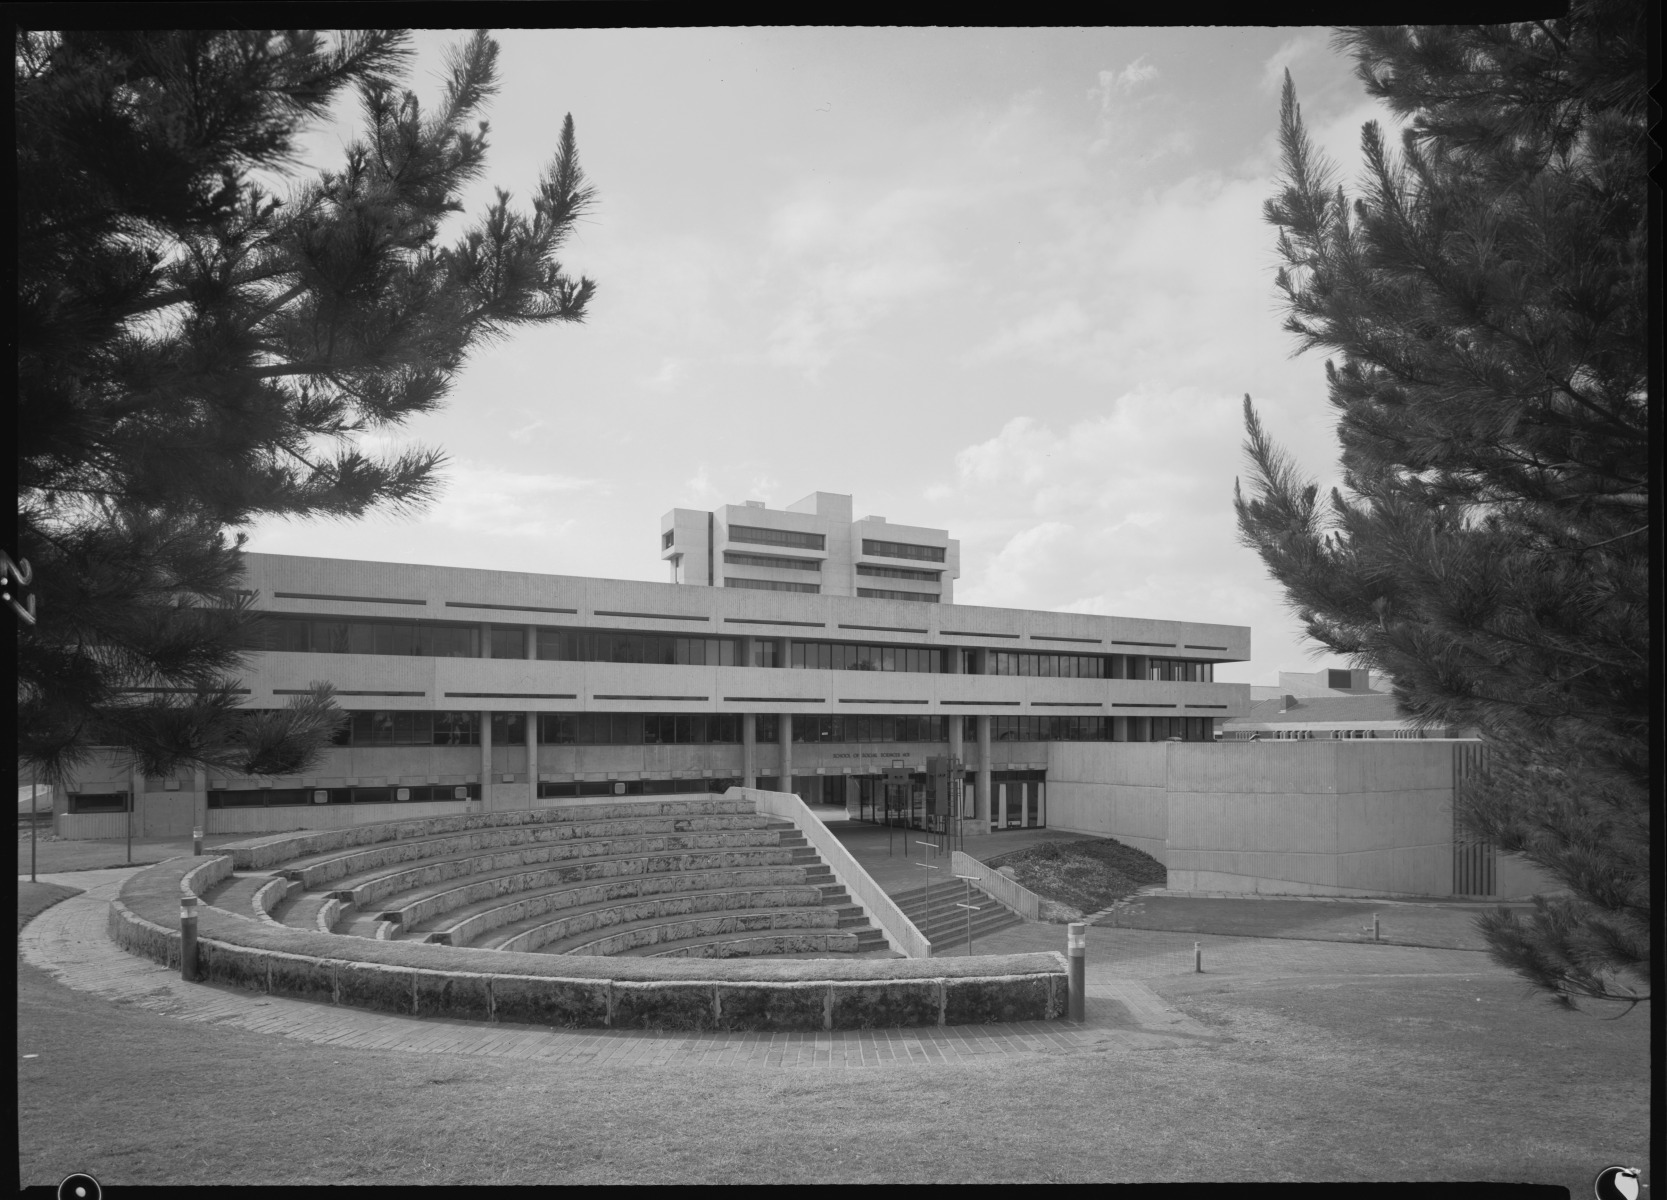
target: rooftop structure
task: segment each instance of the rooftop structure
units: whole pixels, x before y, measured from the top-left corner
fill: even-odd
[[[944,530],[889,523],[885,517],[872,515],[853,520],[852,496],[816,491],[782,510],[770,509],[757,500],[710,510],[673,509],[662,517],[661,558],[668,562],[672,583],[753,590],[951,604],[954,580],[959,576],[959,543]]]

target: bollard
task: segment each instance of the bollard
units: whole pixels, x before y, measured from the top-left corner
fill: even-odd
[[[198,897],[191,895],[181,897],[180,919],[181,939],[181,976],[184,981],[194,982],[197,978],[197,967]]]
[[[193,841],[193,857],[200,857],[203,852],[203,842],[204,830],[199,827],[193,829],[192,833]]]
[[[1372,930],[1374,942],[1380,940],[1380,935],[1379,914],[1374,913]]]
[[[1202,973],[1202,956],[1201,943],[1195,941],[1194,948],[1195,973]]]
[[[1068,966],[1069,970],[1068,1017],[1071,1021],[1081,1022],[1085,1020],[1085,959],[1086,923],[1069,923],[1068,928]]]

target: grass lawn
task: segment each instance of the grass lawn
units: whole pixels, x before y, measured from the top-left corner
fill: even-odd
[[[65,839],[44,830],[36,834],[36,874],[45,874],[154,864],[192,851],[192,842],[189,836],[166,839],[134,839],[132,843],[132,863],[128,862],[128,845],[126,839]],[[26,828],[20,832],[18,850],[18,874],[27,877],[30,872],[30,836]],[[205,839],[205,849],[241,839],[248,835],[216,835]]]
[[[18,928],[19,934],[30,919],[53,905],[72,896],[81,894],[82,889],[63,886],[49,883],[31,882],[25,880],[18,883]]]
[[[1516,1180],[1560,1184],[1585,1195],[1595,1171],[1614,1162],[1648,1166],[1648,1011],[1615,1022],[1554,1011],[1497,970],[1469,978],[1263,980],[1181,975],[1155,985],[1174,1003],[1213,1028],[1220,1039],[1181,1049],[1137,1052],[1111,1042],[1072,1055],[1032,1052],[966,1065],[839,1069],[687,1066],[561,1067],[472,1056],[340,1049],[168,1018],[67,990],[34,968],[19,964],[18,1029],[19,1070],[21,1182],[54,1184],[70,1171],[88,1171],[105,1184],[1050,1182],[1182,1180]],[[946,1137],[945,1113],[978,1114],[979,1127],[957,1124]]]
[[[1474,924],[1481,906],[1458,904],[1375,903],[1371,901],[1146,896],[1117,913],[1111,923],[1123,928],[1234,936],[1251,936],[1329,941],[1370,942],[1373,914],[1379,915],[1379,940],[1384,943],[1482,951],[1488,947]]]
[[[1104,909],[1144,887],[1167,882],[1167,869],[1150,855],[1110,838],[1064,841],[1044,841],[984,860],[990,868],[1012,867],[1017,882],[1058,907],[1043,914],[1043,919],[1074,920]]]

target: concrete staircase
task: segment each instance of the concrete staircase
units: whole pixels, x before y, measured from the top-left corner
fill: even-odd
[[[924,887],[893,894],[891,898],[932,944],[935,952],[957,949],[965,945],[968,927],[968,911],[956,905],[969,902],[965,884],[957,883]],[[976,953],[978,938],[1023,923],[1022,918],[976,887],[971,890],[970,904],[982,906],[971,914],[971,935]]]
[[[804,882],[817,887],[822,895],[822,904],[834,908],[840,917],[837,928],[856,932],[857,936],[857,953],[888,950],[888,944],[883,933],[872,925],[863,909],[853,901],[845,887],[837,883],[830,868],[825,865],[816,851],[790,821],[772,821],[767,827],[778,832],[778,845],[792,851],[794,864],[804,868]]]

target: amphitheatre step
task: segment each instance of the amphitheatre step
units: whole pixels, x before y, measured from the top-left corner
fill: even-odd
[[[804,881],[799,867],[767,867],[763,868],[728,868],[706,872],[667,872],[656,875],[629,875],[493,895],[469,897],[467,888],[456,888],[462,895],[432,897],[439,905],[458,898],[469,901],[417,921],[400,920],[403,936],[442,940],[449,945],[495,945],[539,925],[618,903],[660,902],[717,893],[754,892],[792,888],[798,903],[814,903],[820,893]],[[403,914],[398,910],[382,910],[380,918]]]
[[[272,874],[233,875],[215,885],[201,897],[202,903],[221,909],[239,917],[251,920],[257,919],[253,905],[253,898],[256,892],[272,880]]]
[[[319,914],[327,903],[332,901],[331,897],[321,892],[310,892],[302,894],[276,908],[271,915],[283,925],[312,932],[317,931]]]
[[[394,869],[380,868],[343,876],[317,887],[350,895],[362,909],[379,904],[385,908],[399,908],[416,897],[437,892],[448,882],[480,879],[543,866],[554,867],[582,863],[656,858],[669,855],[722,852],[748,852],[773,866],[792,864],[786,852],[746,831],[602,839],[580,843],[559,841],[538,843],[480,853],[461,854],[403,864]]]
[[[493,948],[512,939],[539,944],[643,921],[748,910],[763,911],[816,906],[818,894],[801,883],[725,890],[688,888],[643,894],[629,892],[599,896],[584,903],[562,903],[606,890],[599,888],[543,893],[493,907],[427,932],[417,928],[406,932],[409,937],[452,945],[483,945],[481,939],[490,934]]]
[[[541,946],[539,952],[581,955],[644,955],[674,949],[673,943],[779,937],[817,933],[833,946],[848,944],[853,950],[858,942],[856,934],[838,930],[830,912],[819,907],[688,916],[681,919],[640,922],[587,933]],[[805,949],[822,948],[806,944]]]
[[[284,863],[281,870],[287,877],[300,880],[310,889],[376,870],[539,844],[583,844],[599,840],[711,833],[722,834],[755,830],[764,833],[761,819],[745,813],[690,817],[649,817],[567,824],[555,822],[446,833],[393,840],[347,850],[306,856]],[[754,844],[773,844],[774,839],[760,836]]]
[[[806,930],[685,939],[648,948],[622,952],[628,957],[692,957],[713,958],[761,955],[803,955],[821,957],[832,955],[855,955],[862,952],[858,944],[838,931],[822,931]]]
[[[887,941],[794,824],[733,804],[684,803],[674,811],[659,801],[638,807],[609,804],[539,811],[532,820],[420,832],[421,825],[401,827],[408,836],[305,856],[283,863],[273,874],[296,881],[307,890],[274,909],[273,918],[292,927],[314,930],[327,918],[337,933],[365,938],[398,938],[552,953],[717,956],[751,953],[891,953]],[[253,893],[273,876],[236,878],[220,891],[251,911]]]
[[[408,928],[437,928],[442,920],[466,906],[509,902],[531,894],[617,881],[664,880],[664,885],[649,891],[671,891],[718,886],[813,884],[806,868],[778,861],[779,851],[765,849],[757,851],[719,851],[670,855],[644,855],[595,858],[499,871],[445,881],[445,886],[420,887],[379,899],[365,906]]]

